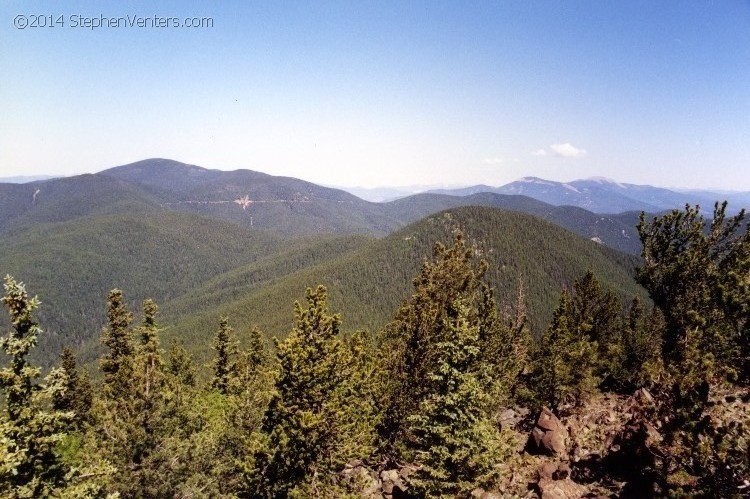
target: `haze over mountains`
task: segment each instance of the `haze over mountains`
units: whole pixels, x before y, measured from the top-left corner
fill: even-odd
[[[652,186],[621,183],[611,179],[599,177],[568,182],[557,182],[534,177],[525,177],[517,181],[498,187],[479,185],[456,189],[433,190],[429,192],[462,196],[483,192],[512,195],[524,195],[556,206],[565,205],[575,206],[599,213],[619,213],[629,211],[657,212],[683,208],[686,203],[693,205],[699,204],[705,213],[712,213],[714,202],[728,200],[731,213],[750,204],[750,192],[714,192],[706,190],[676,191]]]
[[[107,290],[121,287],[134,310],[141,299],[152,297],[162,305],[170,339],[180,338],[200,352],[221,312],[236,317],[241,337],[256,322],[270,334],[285,335],[293,299],[303,298],[304,288],[322,282],[329,285],[333,305],[344,313],[346,330],[381,327],[410,290],[410,281],[436,241],[448,242],[454,229],[460,229],[483,251],[490,264],[489,276],[502,300],[511,300],[520,282],[524,282],[532,326],[537,334],[548,321],[561,287],[569,286],[577,276],[592,268],[607,285],[629,296],[640,290],[631,277],[641,245],[635,227],[641,210],[658,211],[681,206],[680,193],[650,187],[622,185],[602,180],[578,181],[565,184],[529,179],[495,189],[482,186],[454,191],[422,193],[383,203],[369,202],[343,191],[292,178],[273,176],[249,170],[224,171],[207,169],[164,159],[151,159],[90,174],[18,184],[0,183],[0,273],[16,275],[44,300],[40,318],[49,332],[37,354],[50,363],[64,345],[74,345],[91,359],[96,349]],[[630,211],[601,215],[582,206],[605,212]]]

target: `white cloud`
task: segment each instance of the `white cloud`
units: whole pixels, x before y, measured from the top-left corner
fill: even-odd
[[[487,158],[483,159],[483,164],[488,165],[497,165],[503,163],[504,161],[502,158],[498,157],[494,157],[490,158]]]
[[[541,148],[536,150],[531,153],[534,156],[547,156],[547,152],[545,149]]]
[[[579,158],[585,156],[587,152],[585,149],[578,148],[569,143],[565,143],[561,144],[554,144],[550,146],[550,148],[556,156],[567,158]]]

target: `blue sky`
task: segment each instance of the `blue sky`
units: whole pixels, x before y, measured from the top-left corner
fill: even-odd
[[[750,190],[750,1],[690,1],[304,2],[75,2],[0,0],[0,175],[85,173],[150,157],[165,157],[213,168],[247,168],[334,185],[503,184],[528,174],[563,181],[595,175],[664,186]],[[71,16],[96,17],[212,17],[213,28],[73,28]],[[17,15],[63,15],[64,27],[15,29],[13,24]]]

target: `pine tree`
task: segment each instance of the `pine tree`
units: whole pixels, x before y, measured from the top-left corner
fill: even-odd
[[[480,285],[481,299],[477,305],[477,324],[480,336],[479,341],[482,346],[479,356],[479,361],[489,366],[492,376],[487,380],[494,409],[496,409],[527,398],[524,373],[529,365],[532,342],[531,334],[526,324],[526,317],[523,286],[519,279],[517,300],[513,308],[507,306],[501,315],[497,310],[493,291],[485,282]]]
[[[428,378],[437,370],[437,346],[447,334],[445,329],[454,315],[453,303],[459,300],[468,305],[467,318],[472,327],[478,327],[481,340],[486,346],[480,360],[493,366],[492,389],[499,404],[509,398],[509,387],[516,379],[525,362],[522,357],[516,360],[509,358],[510,352],[523,352],[526,338],[523,322],[507,328],[498,317],[491,290],[482,281],[487,268],[486,262],[474,260],[474,249],[467,247],[462,234],[457,231],[452,248],[436,243],[432,260],[424,263],[419,276],[414,279],[414,294],[400,309],[395,319],[386,328],[384,334],[386,375],[384,390],[384,417],[380,427],[382,439],[390,453],[396,443],[411,440],[408,419],[419,412],[421,403],[429,394]]]
[[[663,317],[659,309],[654,309],[648,314],[641,299],[636,296],[632,301],[624,322],[620,354],[617,362],[618,366],[614,377],[615,385],[619,390],[630,392],[641,387],[653,385],[657,380],[662,369],[661,354],[661,347],[663,327]]]
[[[712,356],[714,361],[706,375],[721,375],[730,379],[750,376],[748,341],[750,334],[750,262],[750,233],[747,229],[744,210],[734,217],[726,217],[727,203],[715,204],[713,218],[707,228],[699,207],[686,206],[684,212],[676,210],[662,217],[655,218],[648,224],[643,213],[638,228],[643,246],[642,255],[644,263],[638,270],[637,279],[648,291],[656,306],[662,310],[665,318],[664,353],[665,359],[670,365],[678,366],[686,360],[683,345],[688,334],[696,334],[700,351]]]
[[[72,350],[65,346],[61,355],[61,367],[66,376],[65,390],[57,395],[53,401],[53,406],[56,410],[63,411],[72,411],[75,415],[73,422],[74,428],[79,429],[89,421],[93,395],[91,384],[87,372],[79,376],[75,357]]]
[[[502,460],[499,444],[501,439],[488,414],[490,399],[485,388],[491,379],[486,365],[479,362],[481,347],[479,336],[479,328],[468,321],[468,305],[457,301],[451,307],[456,311],[455,317],[450,317],[443,336],[436,345],[436,369],[428,377],[429,386],[428,395],[421,401],[419,412],[409,417],[409,422],[415,439],[407,445],[417,458],[418,470],[412,482],[419,497],[468,497],[477,486],[486,485],[492,481],[496,463]],[[507,444],[505,450],[510,451],[511,445]]]
[[[167,421],[165,376],[162,354],[158,338],[158,325],[156,319],[158,308],[152,300],[145,300],[143,304],[141,324],[134,330],[129,329],[133,316],[124,309],[120,291],[110,294],[109,327],[104,341],[110,348],[102,360],[102,366],[105,371],[104,395],[98,408],[97,426],[93,430],[103,437],[103,442],[91,442],[93,452],[100,452],[100,457],[117,467],[118,479],[112,486],[122,497],[159,497],[170,492],[171,483],[161,473],[166,458],[161,452],[164,440],[173,429]],[[129,378],[122,378],[126,372]]]
[[[249,347],[247,354],[246,364],[251,371],[257,371],[267,360],[267,354],[265,344],[263,340],[261,331],[256,325],[250,330]]]
[[[277,343],[277,355],[279,370],[275,394],[266,412],[263,427],[268,439],[267,450],[256,455],[256,468],[251,479],[252,495],[273,498],[284,498],[293,495],[308,496],[319,481],[329,487],[330,474],[354,456],[360,455],[368,437],[360,435],[347,432],[348,422],[356,407],[351,406],[351,374],[346,350],[338,337],[341,320],[339,314],[330,314],[327,307],[327,295],[325,287],[319,285],[315,290],[307,289],[307,308],[295,303],[295,320],[293,330],[285,340]]]
[[[142,323],[138,330],[140,342],[138,350],[138,372],[141,383],[141,399],[145,410],[151,410],[158,402],[164,380],[162,352],[159,345],[158,334],[158,326],[156,322],[157,306],[150,298],[143,302],[143,314]]]
[[[27,358],[31,350],[37,343],[37,337],[42,332],[32,314],[40,304],[36,297],[30,299],[23,284],[16,282],[11,276],[6,276],[4,286],[6,294],[1,300],[9,309],[13,329],[5,336],[0,339],[0,347],[9,358],[10,365],[0,370],[0,386],[5,396],[4,413],[0,419],[0,495],[10,497],[45,497],[50,495],[56,487],[64,485],[65,470],[56,452],[56,446],[64,436],[64,432],[73,416],[72,412],[64,412],[49,408],[51,400],[64,394],[67,376],[61,369],[53,369],[41,385],[33,381],[41,374],[41,369],[30,364]]]
[[[553,408],[565,403],[572,404],[579,404],[595,391],[598,381],[595,374],[597,363],[597,345],[589,339],[588,335],[581,332],[577,326],[575,309],[569,293],[564,290],[553,316],[552,324],[542,336],[536,355],[535,369],[533,384],[539,402]]]
[[[177,380],[179,384],[188,387],[194,387],[196,384],[196,372],[192,356],[188,352],[184,346],[176,343],[171,346],[169,354],[167,372]]]
[[[216,357],[213,362],[213,374],[212,387],[225,395],[228,393],[232,377],[236,374],[236,362],[234,358],[237,352],[237,347],[233,337],[233,329],[229,326],[228,317],[222,317],[220,320],[219,329],[215,336],[213,348],[216,353]]]
[[[571,297],[572,307],[572,326],[591,343],[595,343],[597,347],[596,366],[596,376],[605,383],[611,384],[614,371],[619,369],[621,358],[622,304],[615,294],[610,290],[604,290],[599,282],[591,271],[587,271],[583,276],[575,280]]]
[[[744,210],[734,217],[727,217],[726,202],[714,206],[713,218],[708,226],[698,207],[686,206],[685,211],[675,211],[647,222],[643,213],[638,228],[643,246],[643,266],[637,271],[637,279],[647,290],[664,317],[663,353],[664,375],[657,389],[658,414],[667,454],[671,456],[662,470],[662,479],[675,495],[690,495],[710,497],[727,496],[729,490],[734,494],[750,474],[750,465],[745,448],[750,437],[747,425],[732,423],[724,427],[706,415],[714,404],[710,401],[711,392],[720,385],[750,381],[750,357],[748,347],[750,327],[750,240]],[[684,476],[693,477],[688,480],[673,480]],[[741,449],[736,453],[726,449]]]
[[[108,326],[102,331],[101,342],[107,349],[100,363],[104,376],[103,392],[106,398],[115,399],[130,392],[133,375],[133,367],[134,345],[130,326],[133,319],[132,314],[128,311],[123,299],[122,290],[114,289],[109,293],[107,314]]]

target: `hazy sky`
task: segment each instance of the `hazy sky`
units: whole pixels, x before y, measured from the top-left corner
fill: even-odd
[[[101,2],[0,0],[0,176],[91,172],[151,157],[164,157],[213,168],[247,168],[334,185],[503,184],[528,174],[560,180],[606,175],[622,181],[681,187],[705,187],[750,190],[750,1],[606,1],[300,2]],[[211,17],[213,28],[128,27],[130,21],[156,17]],[[15,29],[18,16],[51,15],[54,27]],[[121,18],[119,27],[84,28],[73,24],[101,22],[102,18]]]

